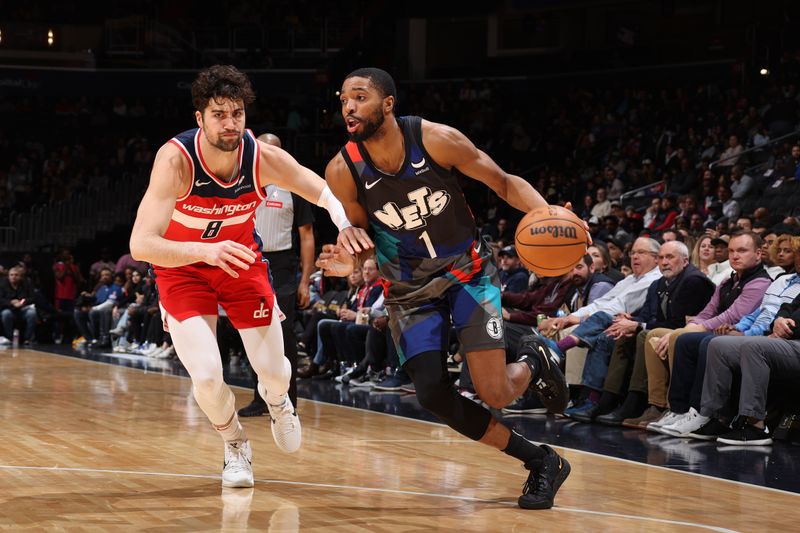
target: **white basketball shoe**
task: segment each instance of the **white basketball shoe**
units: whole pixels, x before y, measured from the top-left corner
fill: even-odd
[[[242,441],[233,441],[225,442],[225,455],[224,466],[222,476],[222,487],[254,487],[254,480],[252,466],[252,451],[248,440]]]
[[[282,405],[276,406],[267,403],[271,421],[271,427],[274,440],[279,449],[286,453],[292,453],[298,450],[301,445],[301,425],[295,409],[287,395]]]

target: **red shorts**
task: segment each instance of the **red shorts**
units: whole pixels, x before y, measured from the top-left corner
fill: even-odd
[[[266,262],[256,262],[247,270],[237,270],[240,278],[234,278],[219,268],[206,265],[191,265],[173,268],[154,267],[161,306],[179,322],[194,316],[207,315],[218,315],[218,304],[222,306],[236,329],[266,326],[271,323],[273,311],[274,294],[269,282]]]

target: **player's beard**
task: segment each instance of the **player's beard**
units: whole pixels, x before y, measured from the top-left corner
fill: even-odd
[[[372,116],[362,121],[362,129],[360,133],[358,132],[349,133],[350,140],[356,142],[362,142],[372,137],[380,128],[383,125],[385,118],[381,109],[379,108]]]
[[[218,136],[216,142],[213,141],[206,135],[208,141],[215,147],[222,151],[229,152],[235,151],[238,149],[242,139],[242,135],[240,133],[235,139],[222,137],[222,135]]]

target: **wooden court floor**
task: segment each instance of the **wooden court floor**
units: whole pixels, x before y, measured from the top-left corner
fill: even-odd
[[[5,530],[94,531],[216,531],[422,532],[641,531],[792,531],[800,524],[800,496],[788,493],[563,449],[573,468],[572,474],[560,491],[556,508],[546,511],[522,511],[515,503],[526,474],[516,461],[462,438],[444,426],[301,399],[299,408],[304,434],[304,447],[294,456],[277,452],[264,417],[244,420],[254,449],[255,489],[222,489],[219,480],[223,448],[191,396],[189,379],[26,350],[0,350],[0,528]],[[239,407],[249,402],[251,391],[235,388]]]

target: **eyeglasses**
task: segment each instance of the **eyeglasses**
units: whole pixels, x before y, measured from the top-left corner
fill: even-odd
[[[640,256],[649,255],[656,256],[657,254],[656,252],[644,250],[632,250],[631,253],[632,256]]]

